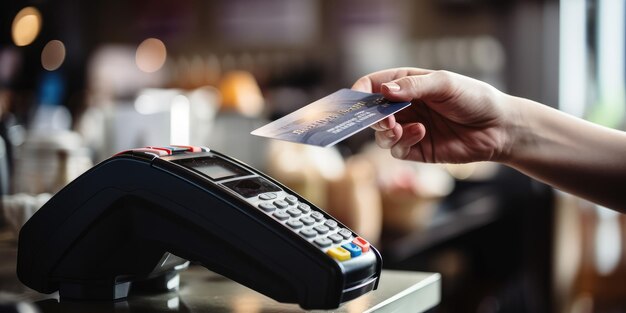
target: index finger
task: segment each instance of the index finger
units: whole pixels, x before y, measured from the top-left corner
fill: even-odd
[[[394,128],[396,124],[396,120],[394,115],[391,115],[377,122],[370,126],[373,129],[377,131],[383,131],[388,130]]]

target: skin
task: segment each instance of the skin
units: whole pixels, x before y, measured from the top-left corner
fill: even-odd
[[[532,177],[565,191],[613,209],[626,213],[626,133],[597,125],[569,115],[534,101],[505,94],[488,84],[456,73],[415,68],[396,68],[373,73],[360,78],[353,86],[354,91],[379,92],[392,101],[413,101],[411,106],[374,125],[376,142],[381,148],[388,149],[395,158],[430,163],[466,163],[480,161],[495,161],[514,168]]]

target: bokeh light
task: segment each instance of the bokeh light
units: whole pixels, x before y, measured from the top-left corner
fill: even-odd
[[[166,60],[167,54],[166,48],[164,44],[161,40],[154,38],[148,38],[141,43],[137,48],[136,53],[136,62],[137,66],[140,70],[144,72],[149,73],[155,72],[162,68]]]
[[[43,68],[49,71],[53,71],[59,68],[63,63],[65,59],[66,55],[66,50],[64,45],[62,41],[56,40],[50,40],[44,47],[41,54],[41,61]]]
[[[14,19],[12,25],[12,39],[16,46],[25,46],[31,44],[37,37],[41,29],[42,20],[40,12],[34,7],[26,7],[20,10]]]

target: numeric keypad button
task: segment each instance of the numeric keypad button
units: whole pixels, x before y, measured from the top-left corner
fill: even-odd
[[[286,213],[281,211],[277,211],[273,213],[273,216],[279,220],[283,221],[289,219],[289,215]]]
[[[286,224],[290,227],[294,229],[298,229],[304,226],[304,224],[298,220],[289,220]]]
[[[332,220],[326,220],[324,224],[326,226],[331,230],[333,230],[337,228],[338,227],[338,223],[336,221]]]
[[[327,237],[333,241],[333,243],[339,243],[343,241],[344,239],[341,235],[337,234],[332,234]]]
[[[330,246],[332,243],[333,242],[329,239],[325,237],[323,237],[314,240],[315,244],[322,248]]]
[[[271,193],[266,193],[259,195],[259,199],[264,200],[268,200],[275,199],[277,197],[276,193],[270,192]]]
[[[275,200],[273,203],[276,207],[281,208],[285,208],[289,206],[289,205],[286,201],[282,200]]]
[[[323,225],[319,225],[312,228],[320,234],[325,234],[329,232],[329,228]]]
[[[301,235],[307,238],[312,238],[316,236],[317,236],[317,232],[312,229],[308,228],[304,229],[303,228],[300,232]]]
[[[352,236],[352,232],[347,229],[343,228],[339,230],[338,233],[340,235],[346,239],[350,238]]]
[[[286,211],[289,215],[293,217],[297,217],[301,215],[301,213],[298,209],[292,208],[291,209],[287,209]]]
[[[323,221],[324,219],[324,217],[322,213],[315,211],[311,213],[310,216],[316,220],[318,222]]]
[[[287,202],[291,205],[294,205],[299,202],[298,201],[297,197],[296,197],[292,195],[288,195],[290,196],[286,196],[284,200]]]
[[[309,226],[314,224],[316,220],[309,216],[305,216],[301,218],[300,219],[300,220],[304,225]]]
[[[263,202],[258,205],[260,209],[266,212],[271,212],[275,210],[277,208],[274,205],[268,202]]]
[[[310,212],[311,210],[310,206],[306,204],[302,203],[301,203],[296,207],[304,214],[306,214]]]

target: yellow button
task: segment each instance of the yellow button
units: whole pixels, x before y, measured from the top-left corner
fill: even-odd
[[[328,255],[335,259],[340,261],[344,261],[350,259],[351,255],[349,251],[341,247],[336,247],[329,249],[327,252]]]

